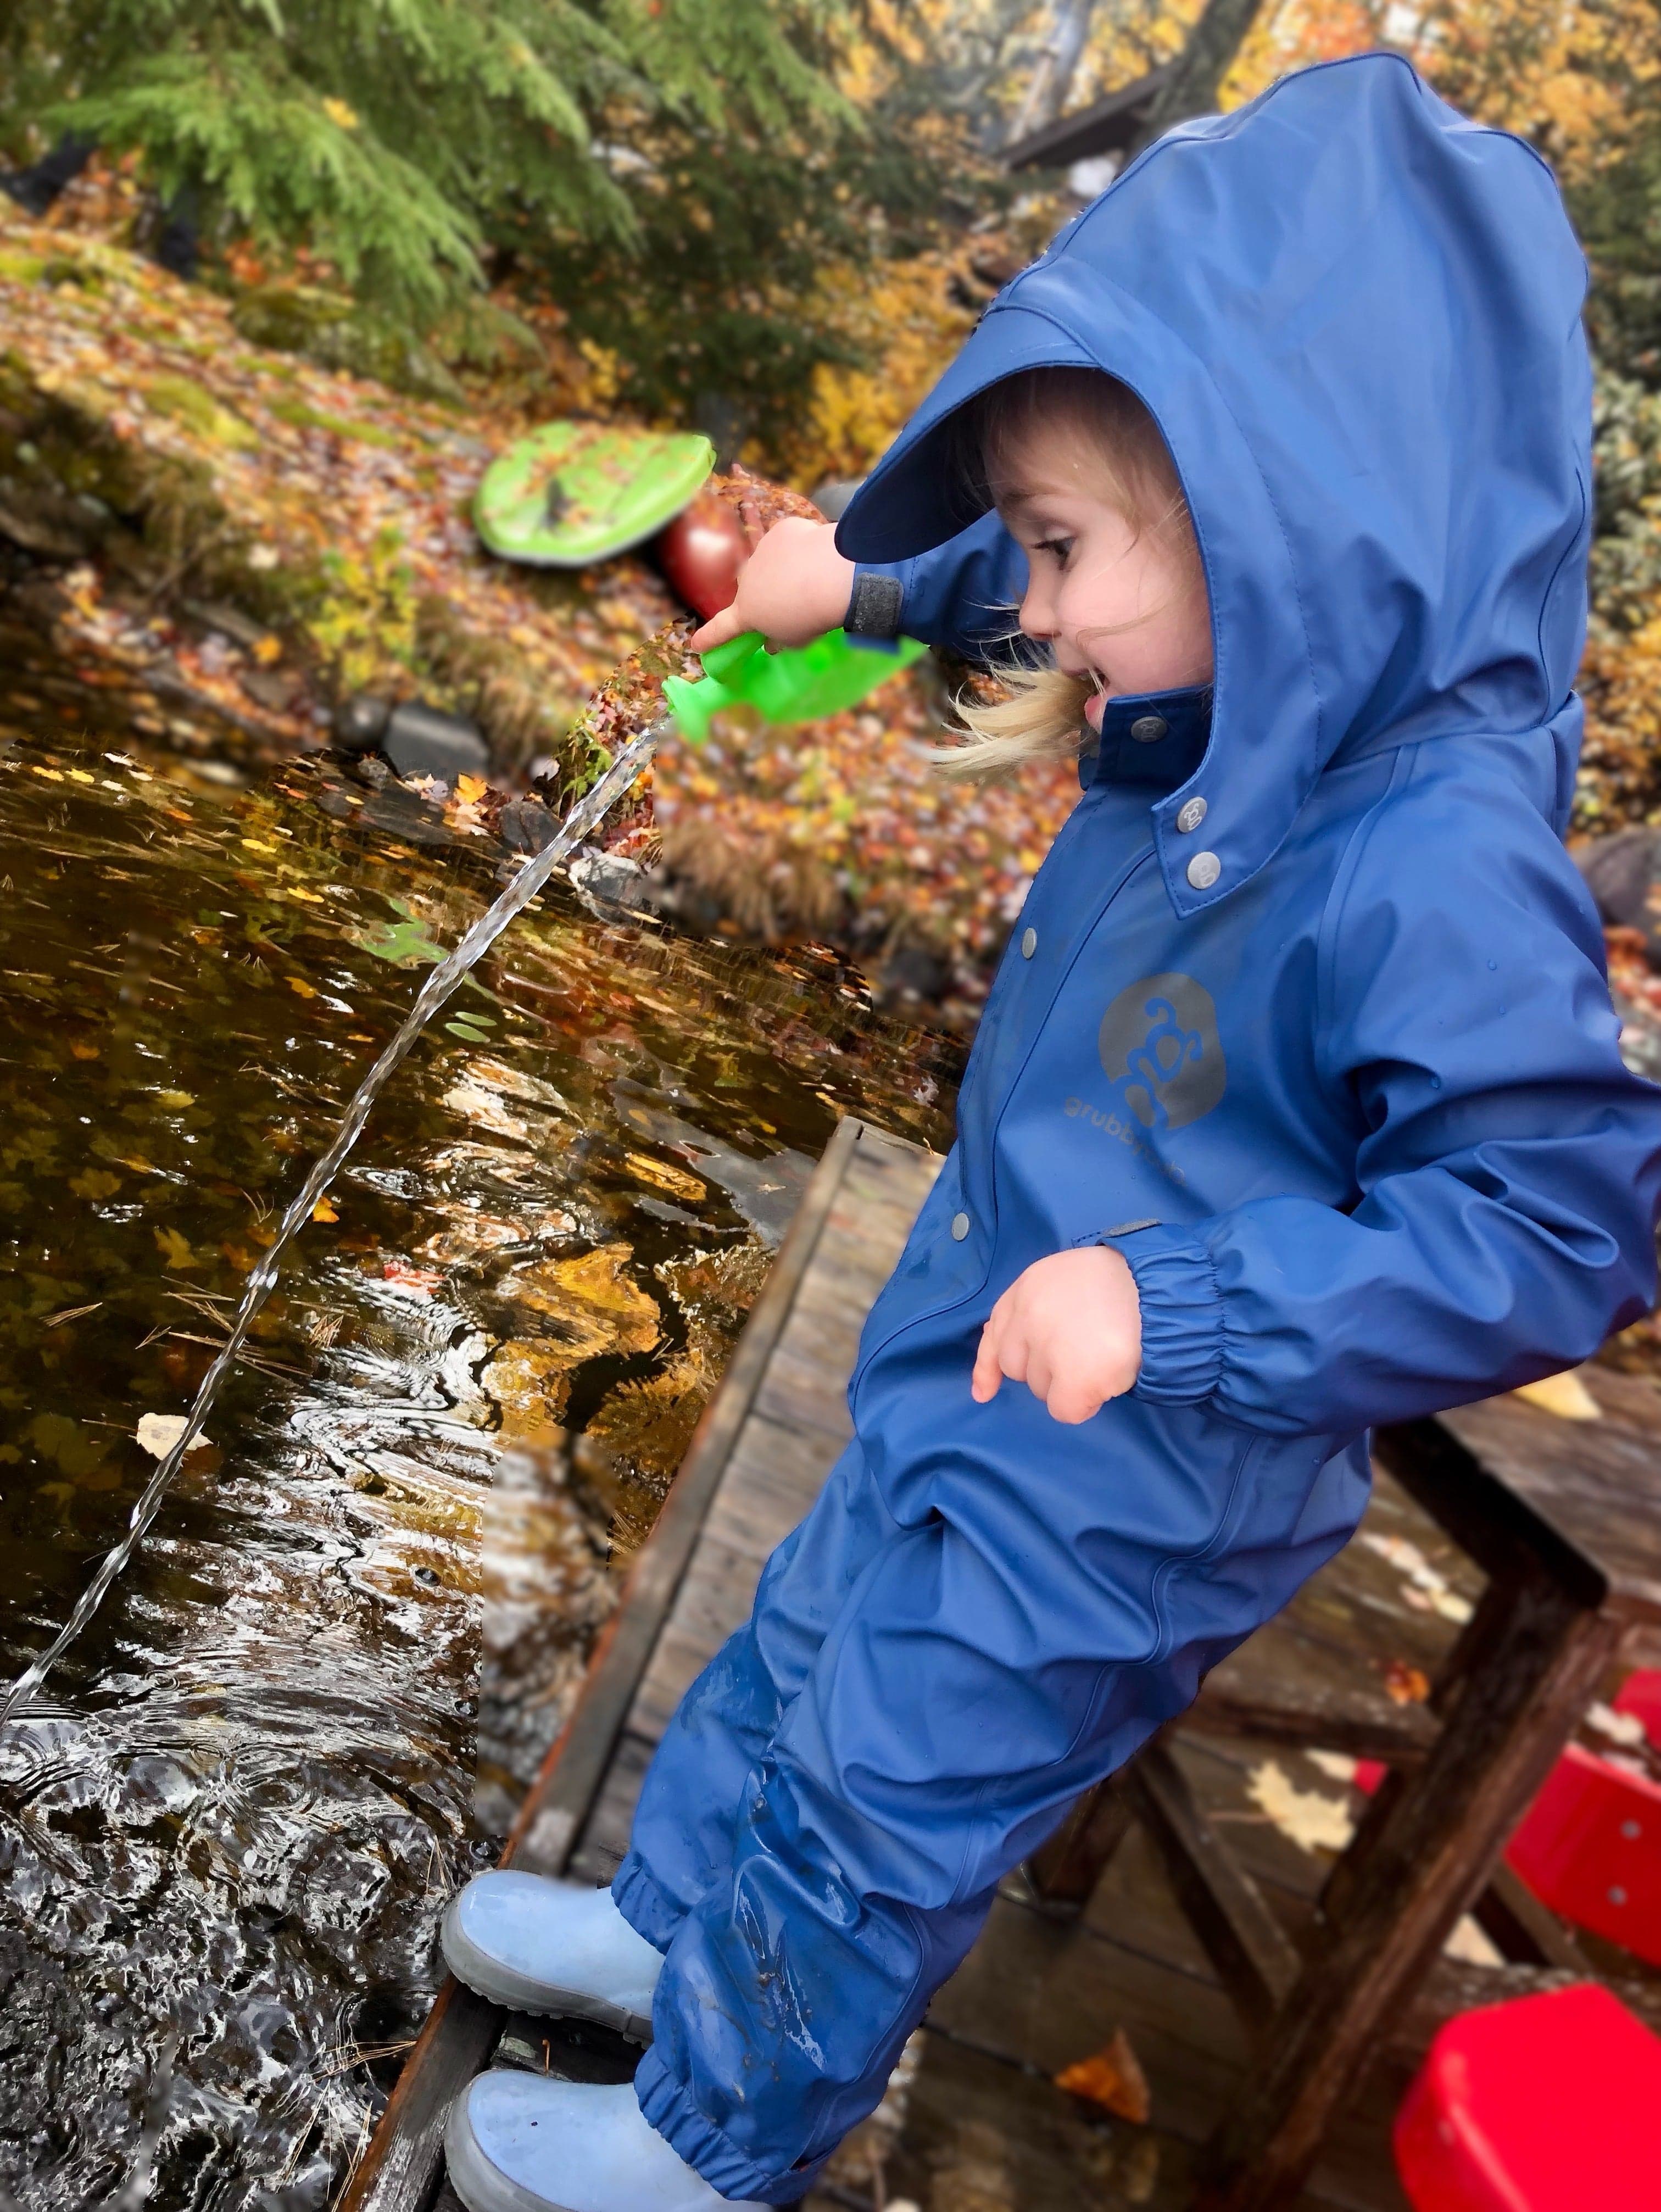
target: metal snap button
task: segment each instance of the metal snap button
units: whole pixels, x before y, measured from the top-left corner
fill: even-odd
[[[1028,927],[1024,933],[1020,943],[1021,957],[1030,961],[1036,952],[1037,943],[1037,933],[1034,927]]]
[[[1203,850],[1192,856],[1186,871],[1187,879],[1193,888],[1202,890],[1211,888],[1218,880],[1221,872],[1221,862],[1215,852]]]
[[[1196,796],[1185,802],[1176,817],[1176,827],[1181,833],[1190,833],[1198,828],[1208,813],[1208,804],[1203,797]]]
[[[954,1241],[962,1242],[968,1237],[970,1225],[970,1217],[966,1212],[958,1212],[952,1218],[951,1224],[951,1234]]]
[[[1168,724],[1164,718],[1155,714],[1138,717],[1130,726],[1129,733],[1132,739],[1140,744],[1149,744],[1161,740],[1167,732]]]

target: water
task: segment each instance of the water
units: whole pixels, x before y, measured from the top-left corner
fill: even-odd
[[[0,2188],[42,2212],[104,2203],[143,2166],[150,2112],[155,2207],[324,2206],[335,2191],[431,1992],[435,1912],[459,1879],[484,1861],[558,1719],[795,1200],[840,1109],[943,1144],[955,1048],[876,1018],[832,962],[767,956],[603,924],[556,890],[487,957],[392,1083],[319,1219],[307,1227],[151,1533],[34,1704],[0,1738]],[[368,827],[331,772],[302,763],[238,789],[135,746],[124,688],[88,689],[0,605],[0,1667],[17,1674],[65,1619],[156,1468],[134,1437],[143,1415],[181,1415],[218,1349],[245,1280],[438,950],[453,945],[500,888],[484,849],[425,850],[418,809]]]

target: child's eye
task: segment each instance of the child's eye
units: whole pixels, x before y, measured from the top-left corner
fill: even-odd
[[[1053,555],[1060,564],[1064,565],[1073,547],[1074,540],[1064,538],[1053,538],[1040,541],[1035,550]]]

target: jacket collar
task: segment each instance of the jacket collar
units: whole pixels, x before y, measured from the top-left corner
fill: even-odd
[[[1106,782],[1143,786],[1155,794],[1168,793],[1187,782],[1198,769],[1209,740],[1213,692],[1208,686],[1110,699],[1104,709],[1100,739],[1080,754],[1079,773],[1082,787]]]

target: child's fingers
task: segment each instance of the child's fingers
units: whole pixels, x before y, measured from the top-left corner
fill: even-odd
[[[735,604],[721,611],[691,635],[689,642],[691,649],[700,653],[705,653],[740,634],[748,625],[738,613]]]
[[[1065,1378],[1054,1383],[1045,1395],[1046,1407],[1051,1417],[1062,1425],[1075,1425],[1093,1418],[1105,1401],[1098,1391],[1073,1378]]]
[[[971,1377],[971,1395],[977,1403],[988,1403],[996,1394],[1001,1382],[1003,1372],[999,1354],[1001,1324],[1000,1310],[996,1307],[983,1328]]]

